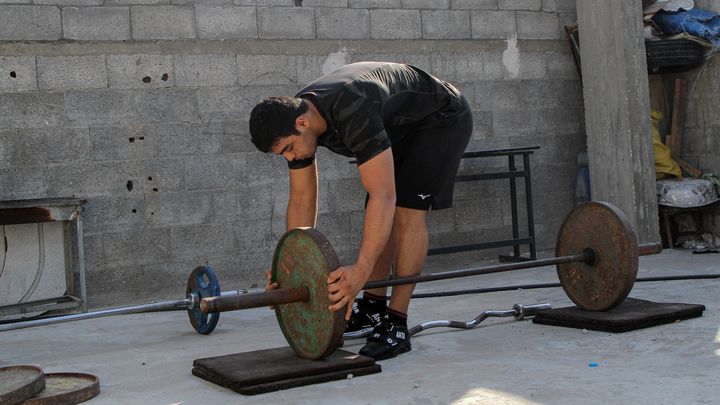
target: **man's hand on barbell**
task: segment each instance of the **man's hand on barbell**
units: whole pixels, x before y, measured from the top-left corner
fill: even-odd
[[[277,283],[272,281],[272,273],[270,269],[267,269],[265,273],[266,278],[267,282],[266,281],[265,291],[273,290],[278,288],[278,284]],[[271,305],[269,308],[274,310],[274,306]]]
[[[330,273],[327,280],[328,282],[329,299],[332,304],[329,308],[332,311],[336,311],[346,308],[345,320],[349,320],[352,312],[352,304],[355,298],[362,289],[367,279],[368,275],[358,266],[354,264],[347,266],[343,266]]]

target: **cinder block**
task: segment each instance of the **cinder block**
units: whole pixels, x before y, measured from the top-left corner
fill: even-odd
[[[576,11],[576,0],[543,0],[542,11],[554,12],[575,13]]]
[[[156,124],[143,126],[141,133],[146,140],[158,146],[158,157],[197,156],[219,154],[222,150],[221,138],[218,134],[210,132],[206,129],[204,124],[189,124],[160,123]]]
[[[175,77],[173,69],[173,59],[171,55],[107,55],[108,79],[110,88],[126,89],[141,88],[172,87],[175,82]]]
[[[56,196],[77,196],[90,197],[118,194],[126,195],[131,192],[128,187],[128,181],[134,183],[142,178],[141,170],[135,163],[115,162],[79,162],[54,165],[48,175],[48,194]]]
[[[184,87],[219,86],[224,86],[235,85],[237,82],[237,68],[235,55],[175,55],[173,58],[175,67],[176,85]]]
[[[36,128],[55,127],[65,122],[64,117],[64,107],[63,94],[59,93],[9,93],[7,94],[0,94],[0,127],[5,128]]]
[[[291,7],[295,5],[295,0],[234,0],[235,5],[254,6],[284,6]]]
[[[180,192],[169,192],[147,193],[145,195],[146,207],[145,216],[147,223],[150,227],[157,228],[173,227],[208,223],[211,216],[212,199],[210,194],[205,191],[197,192],[184,191]]]
[[[104,56],[71,56],[47,57],[37,56],[38,81],[38,85],[41,90],[74,90],[107,88],[107,73]]]
[[[451,4],[451,8],[456,9],[471,9],[494,10],[498,10],[498,0],[452,0]]]
[[[205,6],[234,6],[233,0],[171,0],[171,4],[176,5],[184,5]]]
[[[439,10],[435,11],[425,10],[421,10],[422,22],[423,38],[428,39],[464,39],[471,38],[471,32],[470,15],[469,11],[455,10]]]
[[[253,152],[257,151],[250,139],[249,130],[249,125],[247,121],[220,120],[218,121],[219,127],[218,133],[221,140],[223,153],[230,153]]]
[[[60,8],[53,6],[7,5],[2,5],[0,8],[0,41],[9,40],[57,40],[61,38],[62,32]]]
[[[216,223],[238,221],[244,222],[250,219],[268,219],[272,218],[274,203],[274,196],[272,192],[272,188],[265,185],[241,187],[236,190],[215,192],[212,196],[213,202],[213,215],[212,222]]]
[[[127,6],[148,5],[158,5],[162,3],[166,3],[166,0],[104,0],[103,5],[106,6]]]
[[[146,262],[149,257],[159,261],[172,259],[171,250],[170,229],[154,229],[140,228],[129,231],[121,232],[108,232],[103,234],[103,250],[104,261],[107,266],[120,265],[130,265]]]
[[[48,168],[44,167],[28,167],[24,168],[0,168],[0,200],[30,199],[33,198],[44,198],[48,196],[47,190],[48,186],[47,175]]]
[[[174,227],[170,229],[171,241],[171,251],[172,257],[176,260],[179,258],[189,258],[201,256],[208,256],[214,253],[225,252],[230,252],[237,249],[237,245],[235,239],[235,229],[230,224],[221,222],[220,223],[185,226],[181,227]]]
[[[286,84],[297,83],[297,57],[290,55],[237,55],[238,75],[239,85],[263,85]]]
[[[352,8],[362,8],[366,9],[387,8],[402,8],[402,0],[349,0],[349,6]]]
[[[83,229],[86,234],[91,234],[100,235],[107,232],[129,231],[133,229],[143,228],[145,224],[144,211],[145,213],[145,204],[143,195],[139,193],[132,194],[126,193],[120,195],[98,196],[89,199],[83,208]]]
[[[198,103],[201,115],[202,121],[207,122],[226,119],[239,119],[248,120],[250,112],[257,102],[269,96],[288,95],[292,95],[298,90],[297,86],[245,86],[240,87],[202,88],[198,89]]]
[[[72,6],[79,6],[83,7],[98,6],[103,4],[103,0],[34,0],[33,3],[37,5],[55,5],[63,7]]]
[[[521,52],[519,59],[519,65],[520,69],[517,78],[522,79],[542,79],[546,78],[548,69],[547,66],[547,61],[544,53],[538,52],[528,53],[530,52]]]
[[[543,4],[543,0],[499,0],[499,9],[504,10],[525,10],[536,11],[541,9]]]
[[[521,80],[519,86],[519,90],[522,97],[518,99],[517,106],[523,106],[530,109],[548,107],[582,107],[583,103],[582,96],[582,88],[578,80]]]
[[[327,187],[329,212],[335,214],[363,210],[364,206],[366,193],[361,183],[356,179],[339,179],[329,183]]]
[[[371,28],[371,35],[373,39],[418,39],[422,37],[421,26],[421,18],[419,10],[371,10],[370,18]]]
[[[259,37],[263,39],[314,39],[316,30],[315,25],[315,10],[311,8],[289,7],[258,7],[258,27]]]
[[[553,13],[526,11],[517,11],[518,38],[523,39],[555,39],[559,38],[559,22],[558,15]]]
[[[243,154],[245,161],[247,182],[249,186],[255,186],[272,184],[279,176],[279,171],[287,172],[286,163],[282,166],[275,163],[280,162],[282,158],[279,158],[271,154],[267,154],[258,151],[254,152]]]
[[[348,7],[348,0],[302,0],[302,7],[339,7],[344,8]]]
[[[345,9],[321,8],[316,10],[317,28],[317,37],[320,39],[365,39],[370,37],[370,14],[368,10],[360,9]]]
[[[247,182],[247,165],[243,154],[238,154],[234,155],[210,156],[190,157],[186,162],[186,175],[185,173],[186,186],[188,190],[201,190],[224,189],[244,186]]]
[[[301,56],[297,56],[297,63],[298,81],[301,85],[312,82],[324,74],[323,67],[328,59],[328,55],[305,55]]]
[[[196,5],[195,10],[197,21],[198,37],[205,39],[233,39],[258,38],[257,15],[255,7],[215,7]]]
[[[71,92],[64,93],[65,107],[65,112],[69,121],[74,125],[103,125],[124,124],[128,121],[136,117],[134,109],[134,101],[131,93],[126,91],[112,90],[92,90],[94,91]],[[58,97],[63,97],[63,94],[57,93]],[[48,96],[47,92],[42,96]]]
[[[7,4],[17,5],[26,4],[31,4],[32,2],[32,0],[0,0],[0,5]]]
[[[177,158],[159,159],[148,160],[144,161],[144,173],[147,177],[144,186],[146,193],[153,193],[173,191],[182,191],[185,189],[184,185],[185,159],[181,157]]]
[[[2,145],[2,165],[10,167],[41,166],[58,163],[79,162],[86,160],[89,155],[90,143],[88,128],[66,128],[25,129],[0,132],[0,145]]]
[[[133,39],[141,40],[158,39],[173,39],[196,38],[194,23],[193,8],[182,6],[133,6],[131,9],[132,33]]]
[[[126,7],[66,7],[62,9],[63,29],[63,35],[65,39],[88,40],[125,40],[130,39],[130,10]]]
[[[36,63],[35,57],[31,56],[4,57],[0,56],[0,93],[7,93],[32,90],[37,90]]]
[[[485,80],[493,79],[498,80],[502,78],[503,72],[502,57],[501,53],[484,52],[473,54],[453,54],[448,60],[454,62],[454,76],[448,80],[462,81]]]
[[[199,122],[200,118],[197,106],[195,90],[183,89],[154,89],[145,91],[135,91],[133,99],[134,104],[132,109],[135,111],[137,118],[140,122]]]
[[[402,0],[402,8],[407,9],[450,9],[450,0]]]
[[[478,39],[502,39],[507,38],[515,34],[517,30],[516,23],[516,15],[514,11],[481,11],[471,13],[472,37]]]
[[[128,126],[90,126],[90,133],[91,142],[89,158],[96,161],[121,160],[137,160],[155,158],[158,154],[158,146],[157,138],[145,136],[144,130],[144,126],[138,126],[134,125]]]
[[[474,86],[476,105],[479,110],[486,111],[490,111],[513,108],[521,102],[522,95],[520,81],[516,80],[482,80],[475,82]]]

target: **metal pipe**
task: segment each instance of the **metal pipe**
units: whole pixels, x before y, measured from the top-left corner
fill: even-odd
[[[294,288],[280,289],[248,294],[238,297],[215,297],[203,298],[200,303],[200,308],[201,312],[206,313],[220,312],[254,308],[298,302],[307,302],[310,298],[310,293],[308,287],[298,287]]]
[[[528,316],[536,315],[539,311],[553,309],[548,302],[543,304],[525,305],[515,304],[511,310],[499,311],[484,311],[472,320],[465,322],[460,321],[444,320],[427,321],[412,327],[408,331],[411,336],[428,329],[438,327],[446,327],[462,329],[471,329],[477,326],[488,317],[507,317],[512,316],[517,320],[521,320]],[[349,339],[365,337],[371,334],[372,328],[368,328],[357,332],[350,332],[343,334],[344,338]]]
[[[67,322],[117,315],[171,310],[176,309],[187,309],[191,307],[192,303],[198,301],[189,296],[188,298],[124,307],[60,316],[13,322],[5,324],[0,324],[0,332]],[[222,292],[221,295],[225,297],[238,295],[246,293],[246,290],[234,290],[232,291]]]

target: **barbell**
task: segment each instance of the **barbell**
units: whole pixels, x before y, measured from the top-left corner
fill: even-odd
[[[563,220],[556,243],[556,257],[522,262],[368,282],[362,289],[371,289],[555,265],[562,287],[570,299],[581,308],[592,311],[605,311],[619,304],[627,297],[636,279],[639,256],[658,253],[663,249],[659,243],[639,244],[627,218],[619,209],[608,203],[600,202],[588,202],[578,206]],[[321,232],[312,228],[296,228],[288,231],[280,238],[274,253],[271,274],[272,281],[278,283],[279,289],[237,296],[217,296],[220,294],[203,294],[198,308],[194,310],[196,329],[204,327],[202,314],[211,316],[220,312],[274,305],[277,320],[286,340],[299,356],[308,359],[318,359],[332,354],[341,343],[345,326],[344,311],[331,312],[327,289],[327,275],[339,267],[339,261],[331,245]],[[212,318],[207,318],[211,329]]]

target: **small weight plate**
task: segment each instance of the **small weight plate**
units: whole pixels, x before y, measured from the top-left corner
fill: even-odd
[[[98,378],[92,374],[80,373],[48,373],[46,376],[46,387],[44,390],[22,403],[22,405],[71,405],[80,403],[88,400],[98,395],[100,391],[99,382]]]
[[[636,236],[626,216],[616,207],[608,203],[600,202],[587,202],[576,207],[567,217],[561,227],[556,244],[556,256],[580,255],[588,247],[596,252],[596,261],[591,264],[580,262],[561,264],[556,266],[561,285],[570,299],[582,309],[594,311],[604,311],[619,305],[627,296],[635,283],[638,267],[638,246]]]
[[[274,254],[272,269],[272,280],[278,283],[279,288],[307,287],[310,293],[309,301],[275,306],[275,313],[282,332],[290,345],[300,357],[308,359],[319,359],[332,354],[340,345],[345,327],[344,310],[332,312],[328,309],[330,305],[327,283],[328,274],[339,267],[339,262],[335,253],[327,239],[318,230],[311,228],[294,228],[285,233],[279,241]]]
[[[221,294],[219,283],[216,275],[210,266],[197,266],[191,273],[188,279],[186,291],[186,295],[191,293],[196,295],[198,299],[194,308],[188,308],[187,310],[190,321],[193,327],[198,333],[207,335],[211,333],[215,328],[219,320],[219,312],[205,314],[200,310],[199,303],[202,298],[218,296]]]
[[[0,404],[8,404],[13,405],[18,404],[31,397],[41,391],[45,388],[45,375],[42,369],[35,366],[19,365],[0,368]]]

